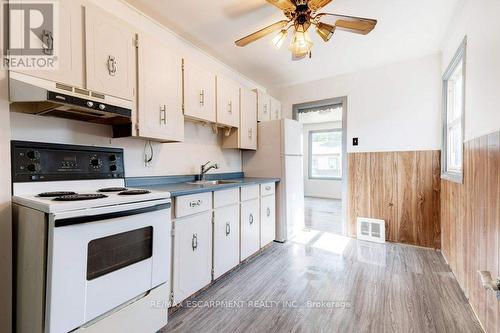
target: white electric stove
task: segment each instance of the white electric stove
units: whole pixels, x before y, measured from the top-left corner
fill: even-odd
[[[14,141],[12,145],[13,213],[16,265],[15,269],[16,289],[15,293],[16,331],[55,333],[72,331],[91,332],[111,331],[154,332],[166,325],[169,294],[171,225],[170,217],[170,193],[126,188],[123,154],[122,149],[76,146]]]

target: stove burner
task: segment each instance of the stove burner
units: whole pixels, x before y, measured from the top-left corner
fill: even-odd
[[[117,195],[139,195],[151,193],[150,191],[146,190],[128,190],[126,191],[121,192]]]
[[[72,195],[66,195],[57,197],[52,200],[59,201],[71,201],[88,200],[106,198],[107,196],[103,194],[76,194]]]
[[[98,190],[98,192],[119,192],[126,191],[129,189],[122,187],[111,187],[107,188],[103,188]]]
[[[41,197],[58,197],[63,196],[74,195],[78,194],[76,192],[66,191],[59,191],[57,192],[47,192],[41,193],[36,196]]]

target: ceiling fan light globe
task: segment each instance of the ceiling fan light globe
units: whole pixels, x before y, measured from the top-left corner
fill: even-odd
[[[306,32],[302,32],[296,31],[289,47],[289,49],[294,55],[299,56],[309,53],[311,51],[313,44],[312,40],[310,38],[309,34]]]
[[[326,42],[328,42],[334,34],[336,27],[332,25],[319,22],[316,26],[316,31],[319,36]]]
[[[284,29],[279,32],[272,40],[273,45],[278,49],[280,49],[282,46],[287,37],[288,33],[288,31]]]

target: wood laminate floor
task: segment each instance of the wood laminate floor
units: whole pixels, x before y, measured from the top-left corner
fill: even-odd
[[[342,219],[342,200],[310,197],[305,197],[305,227],[312,229],[342,235],[344,234]]]
[[[377,244],[360,241],[319,231],[312,230],[298,235],[294,240],[284,244],[275,243],[269,248],[225,277],[191,300],[169,317],[169,324],[160,332],[374,332],[482,332],[465,297],[440,252],[429,249],[393,244]]]

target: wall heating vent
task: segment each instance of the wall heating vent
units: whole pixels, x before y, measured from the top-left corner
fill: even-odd
[[[357,237],[359,240],[363,240],[375,242],[380,243],[385,243],[385,221],[381,220],[368,218],[358,217],[357,220]]]

